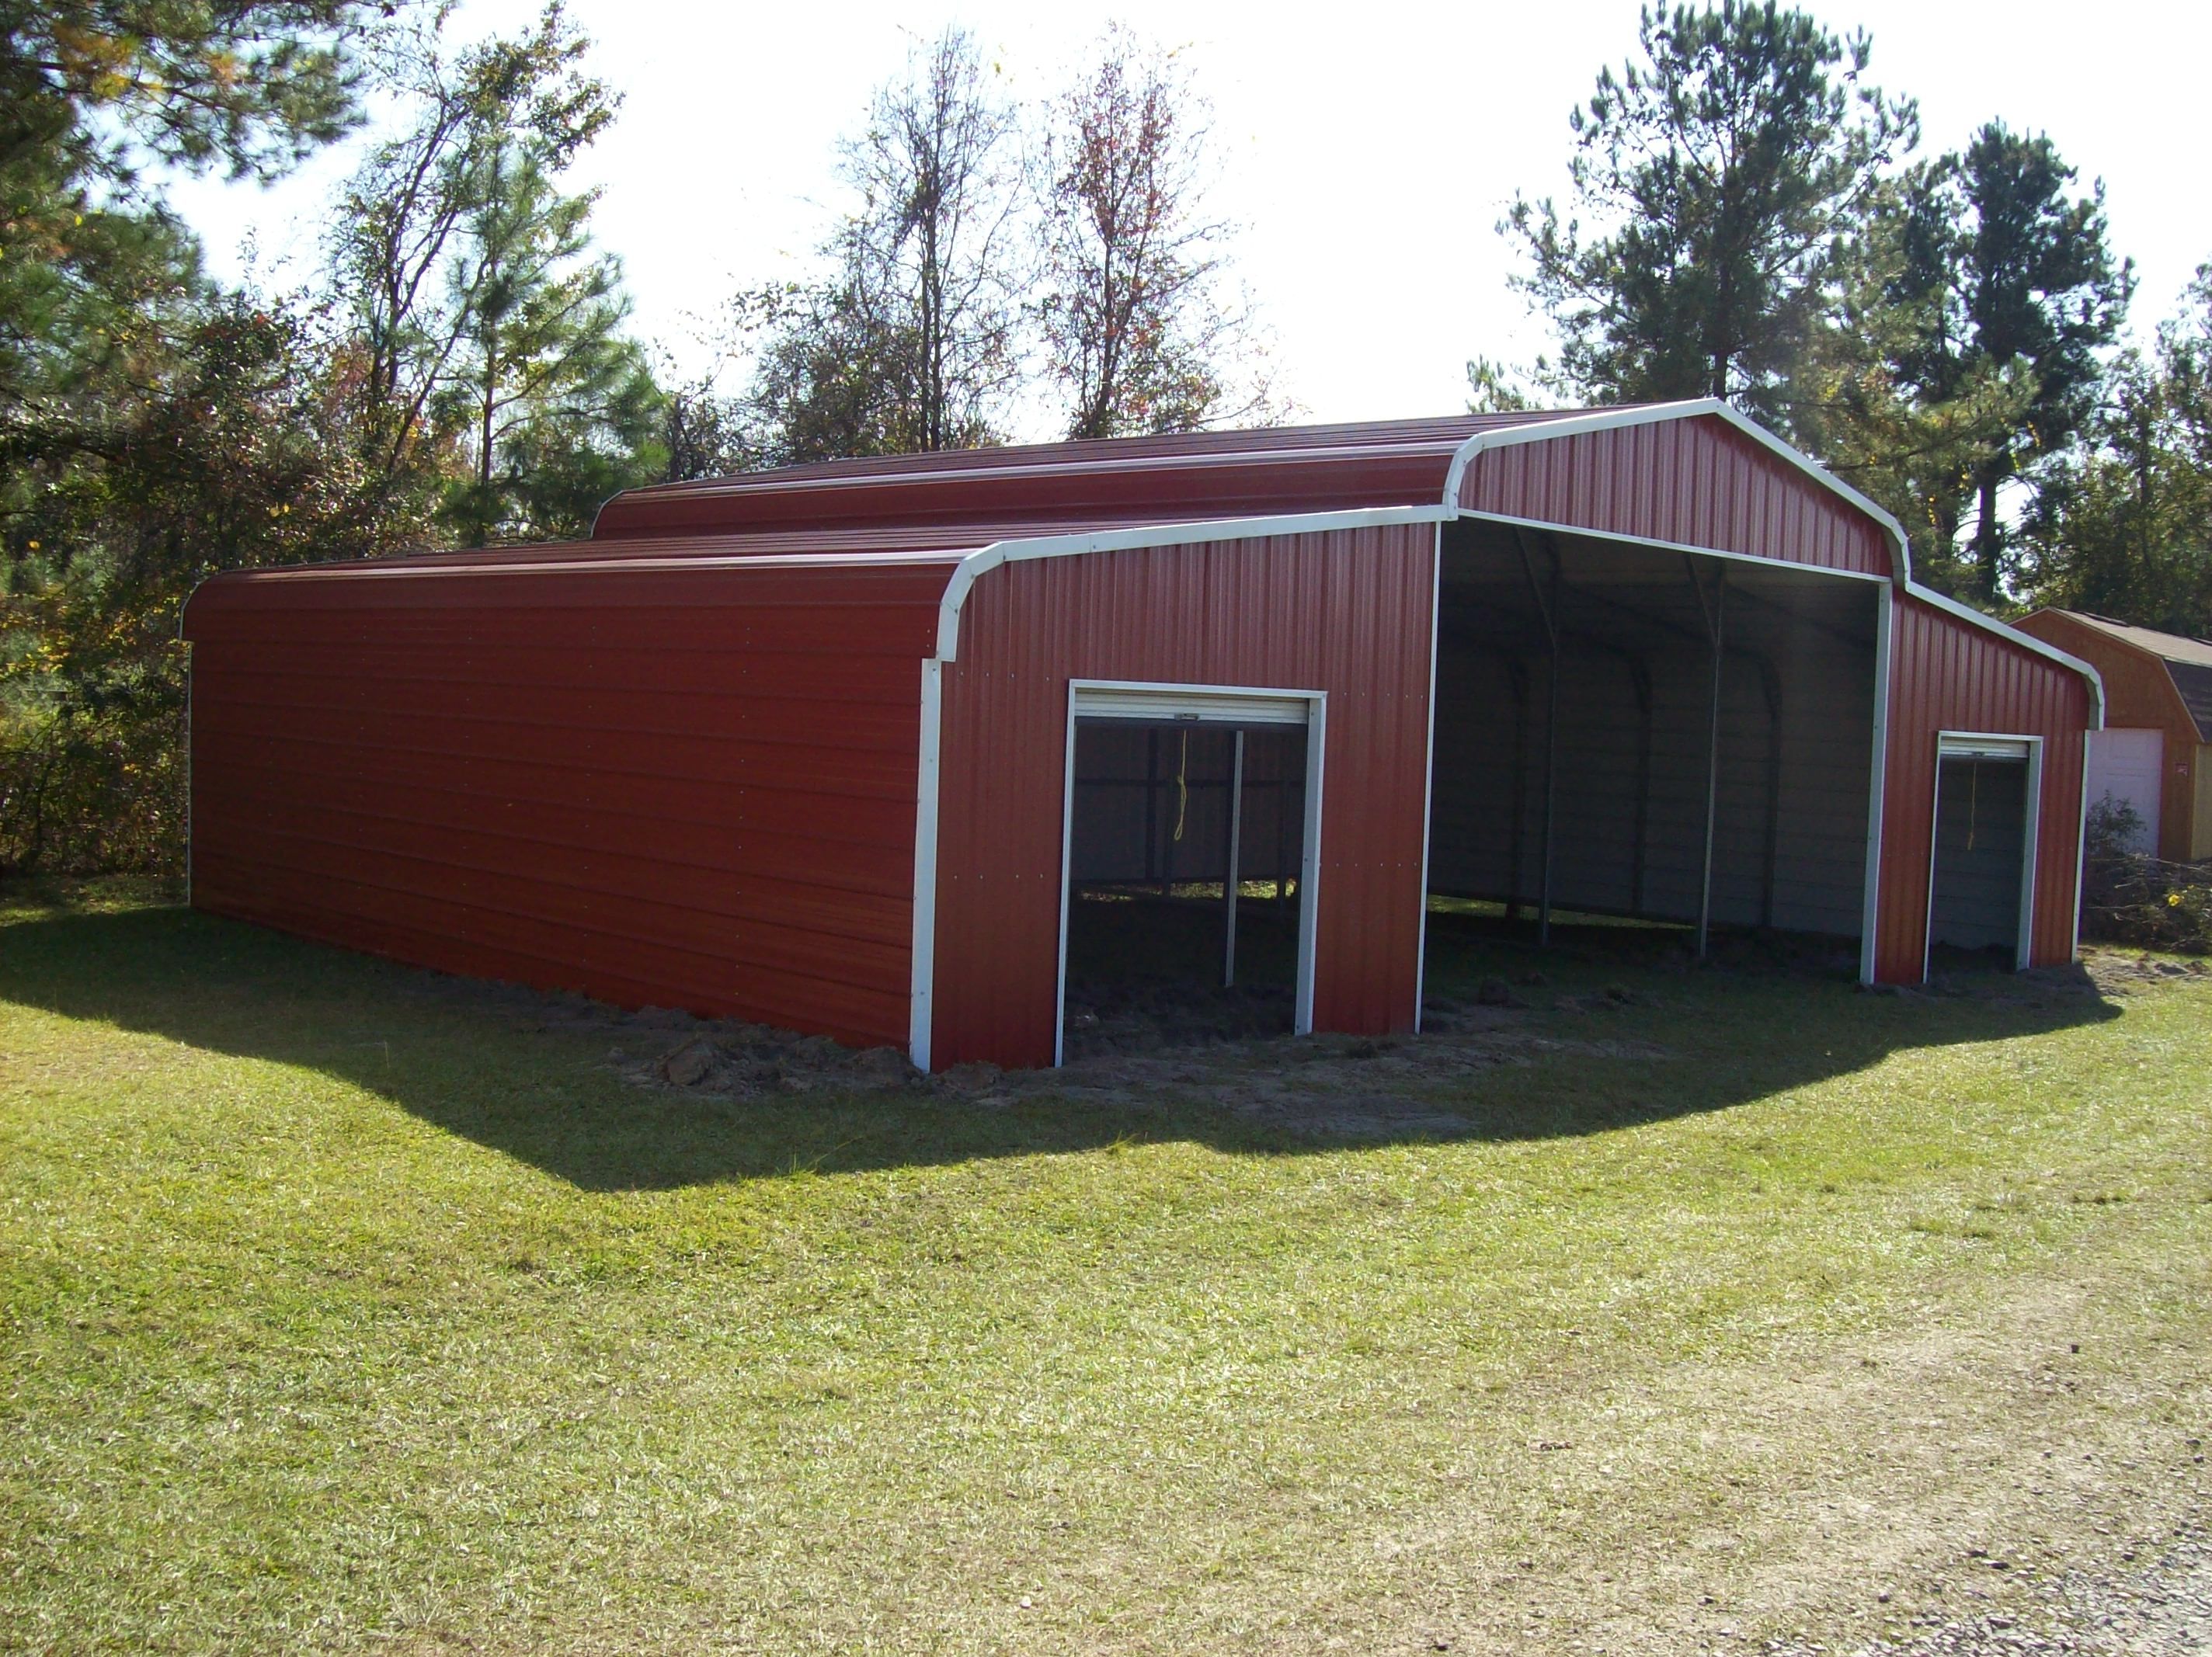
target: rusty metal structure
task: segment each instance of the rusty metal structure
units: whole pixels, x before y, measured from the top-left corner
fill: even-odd
[[[1295,868],[1297,1028],[1378,1034],[1418,1027],[1429,901],[1439,894],[1673,920],[1856,936],[1864,979],[1917,980],[1935,944],[1999,944],[2021,966],[2068,959],[2075,931],[2084,735],[2100,722],[2097,676],[2077,659],[1917,587],[1894,521],[1723,404],[1214,433],[854,461],[629,492],[607,503],[587,542],[219,575],[193,597],[191,898],[200,907],[433,967],[906,1047],[919,1065],[1052,1063],[1060,1053],[1071,889],[1143,835],[1139,815],[1109,821],[1112,755],[1139,753],[1139,731],[1218,730],[1209,753],[1291,755],[1271,835]],[[1207,873],[1234,905],[1239,855],[1258,857],[1239,772],[1211,777]]]

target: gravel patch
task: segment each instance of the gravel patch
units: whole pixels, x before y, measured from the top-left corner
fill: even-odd
[[[1770,1657],[2189,1657],[2212,1652],[2212,1544],[2199,1524],[2180,1527],[2151,1558],[2132,1552],[2115,1569],[2077,1569],[2015,1583],[2012,1611],[1992,1611],[1953,1618],[1923,1613],[1911,1632],[1842,1649],[1790,1640],[1765,1642],[1760,1648]],[[1995,1570],[2011,1570],[2013,1562],[1986,1555],[1978,1561]]]

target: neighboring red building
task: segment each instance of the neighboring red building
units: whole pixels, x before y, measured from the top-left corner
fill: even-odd
[[[2146,850],[2172,862],[2212,859],[2212,642],[2130,625],[2084,612],[2052,609],[2034,612],[2019,622],[2021,630],[2087,661],[2099,671],[2109,701],[2105,725],[2092,739],[2087,790],[2091,805],[2107,795],[2135,808],[2146,830]]]
[[[441,968],[908,1047],[919,1064],[1051,1062],[1058,1047],[1070,890],[1126,862],[1166,890],[1176,874],[1153,861],[1159,761],[1125,779],[1112,768],[1175,744],[1176,868],[1231,893],[1273,846],[1275,891],[1297,896],[1298,1027],[1376,1033],[1416,1027],[1430,894],[1859,937],[1867,979],[1917,980],[1932,942],[2002,947],[2021,963],[2066,961],[2074,949],[2084,734],[2100,723],[2096,676],[2067,654],[1913,586],[1894,522],[1723,404],[1702,403],[1579,414],[1516,415],[1081,443],[850,462],[632,492],[607,503],[590,542],[220,575],[193,597],[192,894],[199,907]],[[1243,780],[1247,740],[1274,770],[1270,816]],[[1192,773],[1190,731],[1227,770]]]

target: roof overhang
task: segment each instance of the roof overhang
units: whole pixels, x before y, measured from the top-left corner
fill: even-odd
[[[1587,526],[1529,519],[1503,519],[1459,505],[1468,467],[1486,451],[1631,426],[1708,417],[1719,420],[1753,441],[1815,485],[1838,496],[1880,526],[1893,552],[1894,578],[1759,559],[1816,576],[1864,580],[1889,579],[1896,591],[2084,677],[2091,690],[2091,730],[2103,727],[2105,700],[2101,679],[2093,665],[1912,580],[1908,539],[1895,517],[1814,461],[1722,400],[1707,398],[1553,418],[1477,433],[1460,445],[1449,467],[1442,499],[1433,504],[1170,523],[1094,532],[1000,540],[962,558],[940,602],[936,660],[957,661],[962,611],[976,580],[1006,562],[1168,545],[1206,543],[1395,525],[1483,519],[1579,535],[1594,533]],[[1665,550],[1744,561],[1747,554],[1679,543],[1639,542]]]

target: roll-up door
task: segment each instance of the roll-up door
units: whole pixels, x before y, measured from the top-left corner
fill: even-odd
[[[1310,697],[1301,695],[1158,687],[1117,687],[1079,684],[1073,689],[1075,718],[1239,725],[1307,724],[1311,704]]]

